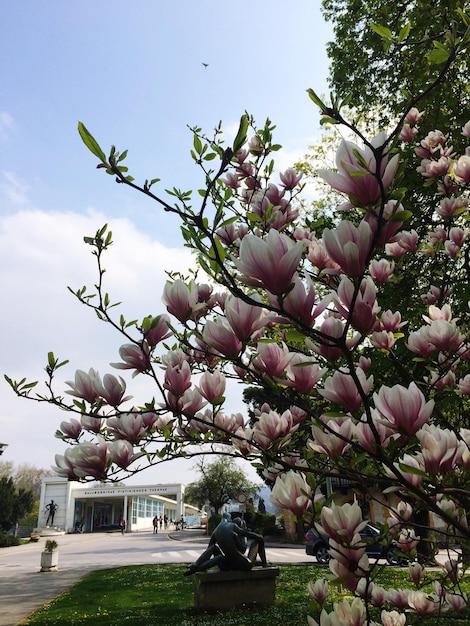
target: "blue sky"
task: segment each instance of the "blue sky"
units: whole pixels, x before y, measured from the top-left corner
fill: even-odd
[[[41,379],[48,350],[72,361],[62,374],[65,381],[73,378],[75,369],[97,368],[101,374],[113,371],[108,362],[116,361],[121,341],[76,302],[65,287],[78,287],[95,282],[93,260],[82,240],[108,221],[116,242],[108,263],[109,291],[125,303],[124,312],[134,319],[163,312],[160,297],[165,279],[164,269],[186,268],[191,262],[182,245],[177,222],[143,197],[114,183],[112,178],[95,169],[96,161],[80,141],[76,122],[82,120],[107,152],[110,145],[129,149],[128,166],[137,180],[160,177],[162,189],[174,186],[187,189],[199,186],[202,180],[189,155],[191,136],[187,126],[198,125],[209,133],[221,119],[230,137],[245,109],[261,124],[267,116],[277,125],[276,140],[283,145],[279,168],[289,167],[320,133],[318,113],[305,92],[308,87],[325,94],[328,65],[325,48],[332,32],[320,16],[320,0],[229,2],[202,0],[144,0],[126,1],[82,0],[75,2],[25,0],[3,3],[0,25],[0,50],[2,85],[0,92],[0,287],[2,295],[0,334],[0,441],[10,444],[1,459],[49,467],[65,447],[52,434],[66,416],[56,409],[17,399],[3,381],[3,372],[15,378]],[[189,467],[181,462],[141,476],[138,481],[188,481],[193,476]],[[136,401],[143,401],[144,385],[136,379],[128,386]]]

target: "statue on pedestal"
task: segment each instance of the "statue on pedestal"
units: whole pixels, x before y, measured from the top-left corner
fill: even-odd
[[[212,534],[207,548],[195,562],[189,566],[184,575],[186,576],[215,567],[225,571],[230,570],[249,571],[254,567],[258,554],[263,567],[270,566],[266,560],[264,541],[262,536],[247,529],[244,521],[238,517],[231,521],[225,516]],[[245,553],[248,546],[248,552]]]

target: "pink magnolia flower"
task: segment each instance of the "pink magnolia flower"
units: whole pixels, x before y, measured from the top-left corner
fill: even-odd
[[[318,530],[340,544],[351,544],[355,536],[366,526],[367,522],[363,520],[361,508],[357,503],[337,505],[333,503],[330,507],[324,506],[321,510],[321,525],[317,525]]]
[[[386,259],[382,259],[378,260],[372,260],[369,266],[369,270],[370,274],[374,281],[383,283],[387,282],[393,274],[395,268],[395,264],[392,260],[391,262]]]
[[[452,611],[459,612],[463,612],[467,610],[469,606],[468,601],[466,594],[462,594],[446,593],[445,598],[446,603],[447,603]]]
[[[386,310],[388,311],[383,312],[381,316],[379,321],[377,330],[384,330],[393,332],[397,332],[401,328],[408,322],[401,322],[401,314],[399,311],[393,312],[390,310]]]
[[[294,280],[293,287],[285,297],[282,302],[283,310],[293,316],[301,320],[305,325],[310,326],[317,315],[314,309],[316,295],[315,288],[311,280],[307,278],[307,286],[298,278]]]
[[[243,457],[248,457],[255,449],[252,443],[252,429],[249,428],[239,427],[233,434],[231,441],[232,445],[238,450]]]
[[[408,598],[409,590],[405,589],[388,589],[386,592],[387,599],[391,606],[393,606],[400,610],[405,610],[409,608],[408,602]]]
[[[386,604],[386,592],[384,588],[378,585],[371,581],[369,581],[365,578],[361,578],[358,582],[356,587],[356,591],[363,599],[366,595],[370,600],[371,604],[374,606],[381,607]]]
[[[459,227],[452,227],[449,232],[449,237],[452,242],[459,248],[461,248],[465,242],[467,238],[468,232],[467,230]]]
[[[365,278],[361,282],[359,290],[357,290],[353,282],[344,275],[337,289],[337,298],[334,299],[336,309],[345,319],[349,319],[354,329],[366,333],[370,331],[374,326],[377,318],[376,316],[380,309],[376,300],[376,289],[375,285],[370,277]]]
[[[163,386],[164,388],[169,390],[174,396],[181,396],[185,391],[191,387],[191,369],[189,363],[185,360],[180,363],[181,364],[167,367],[165,371],[165,378]]]
[[[188,286],[182,279],[176,279],[173,283],[167,282],[165,285],[162,299],[167,308],[168,312],[176,317],[180,321],[185,322],[199,309],[204,308],[203,304],[198,303],[198,289],[196,284],[192,280]]]
[[[285,189],[290,190],[294,189],[300,181],[302,177],[302,173],[297,173],[294,168],[288,168],[284,173],[280,173],[280,178]]]
[[[241,241],[248,231],[248,227],[245,225],[241,225],[237,226],[233,224],[227,224],[216,231],[217,236],[221,241],[227,245],[232,245]]]
[[[366,214],[364,220],[370,226],[374,236],[376,246],[383,246],[393,240],[393,238],[400,229],[403,223],[400,219],[400,214],[404,212],[404,207],[396,200],[389,200],[382,209],[380,206],[373,211]]]
[[[99,394],[94,387],[94,381],[99,380],[99,373],[92,368],[90,368],[88,374],[81,370],[77,370],[75,374],[75,381],[66,381],[66,384],[71,387],[71,390],[66,390],[66,393],[85,400],[91,404],[99,398]]]
[[[110,363],[111,366],[118,369],[133,369],[135,370],[132,377],[147,370],[150,366],[149,350],[146,342],[143,342],[141,346],[134,344],[124,344],[119,349],[119,353],[122,359],[123,363]]]
[[[405,626],[406,622],[406,614],[402,613],[398,613],[397,611],[389,611],[383,610],[381,613],[381,618],[383,626]]]
[[[193,416],[199,411],[206,406],[207,402],[206,401],[201,394],[198,389],[187,389],[180,398],[180,402],[181,410],[184,414]]]
[[[395,433],[380,421],[374,420],[374,430],[372,430],[372,426],[366,421],[362,420],[355,425],[354,432],[357,443],[365,450],[373,454],[377,452],[379,448],[387,448],[390,442],[390,438]]]
[[[319,169],[318,173],[332,188],[348,195],[355,206],[367,207],[375,204],[381,198],[381,188],[378,181],[380,178],[384,189],[388,188],[392,182],[398,167],[399,158],[397,154],[389,161],[386,154],[382,154],[379,162],[372,149],[378,149],[385,144],[386,137],[385,133],[381,133],[371,140],[371,147],[366,146],[362,149],[352,142],[342,140],[336,154],[336,160],[337,172]]]
[[[440,604],[438,600],[422,591],[410,591],[408,595],[408,602],[410,609],[418,615],[423,616],[427,616],[437,614],[440,610]]]
[[[252,438],[264,451],[273,446],[279,447],[285,444],[290,438],[293,433],[298,429],[298,425],[294,425],[291,412],[288,410],[281,414],[275,411],[263,412],[256,421],[253,430]]]
[[[219,317],[216,321],[208,320],[203,328],[202,339],[210,349],[229,358],[234,358],[238,356],[242,349],[242,344],[236,334],[226,321]]]
[[[455,322],[442,319],[432,320],[430,325],[423,327],[420,331],[424,339],[433,345],[436,350],[450,352],[457,352],[464,340],[464,336],[460,332]]]
[[[425,466],[423,457],[421,453],[416,453],[415,455],[405,454],[399,462],[393,464],[393,469],[388,467],[385,470],[387,474],[394,479],[397,478],[402,478],[415,487],[421,487],[423,483],[423,479],[425,475]],[[409,466],[410,471],[406,470]]]
[[[370,339],[372,345],[377,349],[389,352],[395,344],[397,339],[392,331],[381,330],[372,332]]]
[[[351,443],[354,432],[354,426],[351,418],[340,418],[336,419],[325,419],[325,428],[323,429],[314,425],[311,430],[313,440],[308,441],[307,445],[311,449],[332,458],[338,457],[344,455],[351,447]]]
[[[113,375],[109,374],[105,374],[102,382],[96,378],[93,384],[100,397],[104,399],[111,406],[116,407],[120,404],[132,398],[132,396],[124,396],[126,389],[126,384],[123,378],[119,376],[119,380]]]
[[[149,425],[145,423],[145,420],[142,414],[130,412],[131,413],[123,413],[118,417],[113,417],[107,418],[107,425],[110,430],[116,439],[123,439],[128,441],[134,445],[139,445],[142,439],[146,437],[150,429]]]
[[[240,341],[246,341],[251,338],[254,333],[256,333],[261,330],[268,321],[261,306],[255,306],[245,302],[242,300],[233,296],[229,296],[226,300],[224,310],[226,318],[232,330]]]
[[[424,159],[421,161],[421,165],[416,168],[418,173],[425,177],[435,179],[445,177],[451,170],[452,165],[452,161],[450,157],[442,155],[436,160]]]
[[[329,615],[324,610],[321,615],[321,621],[320,626],[364,626],[366,623],[367,617],[365,605],[360,598],[354,598],[351,600],[346,599],[334,604],[334,609]],[[313,620],[309,622],[310,626],[318,626]]]
[[[326,274],[332,274],[337,275],[340,271],[341,267],[330,258],[322,241],[312,240],[309,246],[307,258],[312,264],[322,272]]]
[[[465,123],[465,124],[462,128],[462,135],[465,137],[470,138],[470,121],[469,121]]]
[[[462,455],[466,446],[457,436],[455,432],[430,424],[425,424],[416,434],[421,446],[421,450],[427,472],[432,475],[447,473],[453,470],[462,460]]]
[[[459,158],[457,162],[453,164],[452,170],[455,177],[458,182],[464,184],[468,184],[470,181],[470,156],[464,155]]]
[[[56,466],[52,466],[52,470],[59,476],[66,478],[69,480],[79,480],[85,477],[84,473],[80,469],[75,466],[74,453],[76,448],[66,448],[64,455],[56,454],[55,457]]]
[[[468,206],[468,199],[462,195],[455,197],[456,196],[445,197],[440,201],[439,205],[436,209],[436,213],[444,220],[451,220],[457,215],[461,214]]]
[[[129,441],[121,440],[108,442],[108,448],[111,461],[119,467],[125,469],[137,459],[143,456],[143,452],[134,453],[133,446]]]
[[[412,331],[409,336],[406,345],[409,350],[423,357],[428,357],[435,351],[435,347],[424,335],[421,331]]]
[[[428,305],[433,304],[438,301],[442,298],[447,298],[450,292],[450,289],[448,289],[443,292],[438,286],[431,285],[429,292],[421,296],[423,302]]]
[[[470,374],[468,374],[459,380],[457,385],[459,390],[459,393],[463,395],[470,395]]]
[[[299,353],[294,353],[291,357],[286,372],[287,379],[286,384],[291,387],[302,393],[309,394],[321,379],[326,370],[320,368],[317,364],[309,362],[309,359]]]
[[[82,415],[80,419],[83,429],[96,434],[100,432],[104,424],[104,419],[85,415]]]
[[[311,506],[312,497],[312,492],[311,488],[306,481],[303,475],[290,469],[287,473],[278,476],[272,489],[271,500],[274,506],[289,510],[300,519]]]
[[[408,143],[412,143],[414,140],[418,132],[418,129],[414,127],[410,126],[410,124],[404,124],[400,132],[399,136],[400,140]]]
[[[231,433],[235,433],[241,428],[245,428],[245,419],[241,413],[233,413],[229,415],[224,414],[223,411],[217,411],[214,417],[214,423],[217,427],[222,429],[227,432]]]
[[[308,584],[308,591],[310,598],[319,604],[322,605],[329,596],[330,594],[328,585],[328,581],[325,579],[316,579],[315,582],[311,581]]]
[[[212,403],[220,401],[224,394],[225,393],[226,381],[225,377],[220,370],[216,370],[213,372],[206,372],[202,375],[197,388],[202,396],[207,400]]]
[[[354,226],[350,221],[343,221],[334,229],[326,228],[323,232],[323,243],[328,254],[331,259],[340,266],[343,271],[349,276],[353,277],[362,275],[365,269],[372,246],[373,236],[372,230],[367,222],[363,220],[358,227]]]
[[[68,438],[77,440],[82,432],[83,428],[81,422],[75,418],[71,418],[69,422],[63,420],[60,425],[60,433],[59,437],[64,439]]]
[[[248,283],[257,286],[263,286],[274,295],[280,295],[286,293],[290,288],[303,253],[304,247],[301,242],[294,242],[287,236],[273,229],[263,238],[249,234],[243,238],[239,250],[239,258],[236,264],[240,272],[249,278]]]
[[[105,479],[110,459],[106,441],[101,437],[98,436],[96,444],[91,442],[83,442],[78,444],[73,448],[72,461],[74,465],[76,474],[83,477],[92,477],[99,480]]]
[[[368,396],[372,388],[373,380],[372,376],[367,379],[365,374],[359,367],[354,371],[357,378],[357,383],[349,373],[341,371],[337,371],[325,380],[323,389],[319,389],[320,395],[350,411],[355,411],[362,405],[363,401],[360,392],[361,390],[363,395]]]
[[[414,230],[410,231],[403,231],[398,235],[396,239],[395,239],[403,249],[407,252],[416,252],[417,249],[418,233]]]
[[[272,342],[268,343],[258,343],[257,348],[258,354],[253,361],[253,366],[267,376],[277,378],[284,378],[286,369],[290,362],[292,356],[287,347],[283,342],[281,346],[275,343]]]
[[[369,571],[369,561],[364,546],[361,548],[346,547],[342,544],[330,539],[330,547],[329,552],[333,557],[329,563],[329,567],[334,576],[334,581],[343,583],[346,588],[352,591],[356,591],[359,581],[364,574]],[[352,540],[355,542],[360,542],[360,536],[358,535]],[[349,622],[340,621],[341,624]]]
[[[158,315],[160,316],[147,318],[145,321],[144,332],[145,339],[148,345],[152,347],[156,346],[159,343],[173,334],[169,328],[170,320],[167,315]]]
[[[419,587],[422,579],[423,573],[424,573],[423,568],[421,564],[417,562],[413,562],[409,564],[409,570],[410,576],[415,586]]]
[[[386,254],[387,254],[395,258],[399,258],[403,256],[406,252],[406,250],[402,247],[398,241],[394,241],[386,244],[385,248]]]
[[[343,354],[343,350],[341,347],[341,341],[345,329],[344,322],[332,316],[329,316],[324,319],[318,331],[324,336],[319,341],[318,345],[313,344],[309,341],[306,342],[312,350],[324,357],[329,361],[334,361],[340,358]]]
[[[396,385],[392,387],[382,386],[378,393],[374,393],[373,397],[376,409],[387,426],[400,433],[404,433],[410,436],[416,433],[423,425],[429,421],[434,405],[434,401],[430,400],[426,402],[423,394],[413,381],[407,388],[400,385]]]

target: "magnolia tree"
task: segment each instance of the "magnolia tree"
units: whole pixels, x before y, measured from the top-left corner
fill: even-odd
[[[56,435],[71,445],[56,458],[55,472],[72,480],[117,480],[172,458],[216,451],[248,459],[273,483],[272,502],[310,523],[320,522],[330,541],[330,583],[342,583],[355,598],[325,609],[329,588],[323,579],[308,588],[318,622],[309,617],[310,625],[365,624],[403,625],[438,615],[468,616],[468,601],[460,586],[466,562],[450,553],[431,589],[423,589],[426,579],[424,564],[413,560],[418,542],[429,535],[429,528],[439,528],[441,541],[470,549],[468,518],[470,499],[470,430],[454,419],[457,407],[467,407],[470,394],[468,304],[457,301],[453,287],[457,278],[467,280],[469,257],[467,224],[470,181],[470,147],[462,154],[452,148],[452,134],[460,134],[470,143],[470,121],[462,128],[437,130],[420,137],[420,95],[410,99],[394,130],[368,139],[357,130],[357,142],[343,141],[337,151],[335,171],[320,170],[319,175],[346,198],[336,214],[336,226],[316,232],[308,226],[295,201],[302,188],[301,176],[292,168],[276,176],[272,156],[280,147],[273,141],[271,121],[259,130],[246,114],[231,148],[224,145],[219,127],[210,139],[195,127],[191,156],[204,173],[204,186],[196,195],[173,188],[166,199],[155,192],[158,178],[139,186],[123,164],[127,152],[106,155],[82,123],[79,127],[80,136],[105,170],[121,183],[138,190],[181,219],[184,243],[195,251],[204,283],[196,273],[186,277],[171,274],[163,292],[163,308],[137,322],[128,322],[117,310],[104,285],[104,256],[113,239],[106,225],[86,240],[98,262],[98,285],[74,291],[76,297],[121,335],[120,361],[111,366],[151,380],[155,390],[152,396],[135,404],[122,376],[77,371],[64,396],[55,390],[55,373],[64,363],[49,353],[44,393],[36,391],[37,382],[7,380],[18,395],[40,402],[48,402],[76,416],[62,422]],[[374,582],[379,564],[369,559],[360,532],[365,524],[357,498],[366,496],[388,507],[381,528],[384,543],[392,541],[410,560],[410,588],[385,590]],[[403,180],[408,169],[418,169],[424,187],[434,190],[435,210],[421,239],[405,225],[420,214],[420,206],[403,206]],[[394,289],[395,279],[418,259],[423,267],[415,285],[421,322],[416,325],[384,306]],[[258,408],[251,423],[243,414],[225,412],[227,379],[262,388],[271,401]],[[429,59],[439,63],[437,77],[425,93],[444,80],[448,68],[468,51],[469,36],[454,31]],[[327,121],[356,128],[344,120],[337,102],[327,106],[310,89],[308,93]],[[348,480],[355,498],[341,504],[330,490],[319,489],[339,476]],[[281,396],[291,407],[283,412],[275,410]],[[407,158],[409,142],[417,143],[413,160]],[[442,262],[448,270],[440,275],[430,269]],[[378,375],[386,366],[388,385]],[[461,14],[464,31],[470,22]]]

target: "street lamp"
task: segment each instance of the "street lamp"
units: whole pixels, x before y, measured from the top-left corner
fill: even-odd
[[[5,447],[6,448],[8,445],[9,444],[1,443],[0,444],[0,457],[3,453]]]

